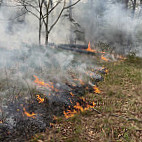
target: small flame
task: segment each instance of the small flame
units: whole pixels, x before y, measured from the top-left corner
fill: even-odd
[[[73,98],[74,94],[71,92],[70,93],[70,94]]]
[[[75,106],[73,108],[75,109],[72,110],[68,109],[68,110],[63,112],[65,117],[66,119],[67,117],[67,119],[72,117],[79,112],[83,112],[90,109],[90,108],[94,108],[96,105],[93,101],[92,105],[87,104],[86,107],[82,107],[80,104],[80,103],[77,102]],[[70,105],[69,108],[71,108]]]
[[[84,111],[83,107],[79,105],[81,104],[78,103],[78,101],[74,107],[76,109],[81,111],[82,113]]]
[[[91,52],[95,52],[96,54],[96,50],[91,49],[91,44],[89,40],[88,46],[89,47],[85,50]]]
[[[101,92],[99,89],[99,87],[98,89],[96,85],[95,84],[93,88],[95,93],[100,94]]]
[[[68,110],[65,112],[66,111],[63,112],[66,119],[73,117],[77,112],[76,110],[70,111],[72,110]]]
[[[107,62],[108,62],[108,60],[105,56],[104,58],[104,55],[101,55],[101,59]]]
[[[117,58],[122,61],[126,60],[126,57],[125,57],[121,55],[117,55]]]
[[[39,103],[43,103],[44,102],[44,98],[41,98],[40,95],[36,95],[37,99]]]
[[[103,68],[102,66],[102,70],[104,70],[106,74],[110,71],[106,68],[104,66]]]
[[[38,78],[35,74],[34,76],[35,80],[34,82],[39,85],[41,86],[48,87],[48,88],[57,92],[58,92],[58,89],[54,88],[54,86],[52,82],[48,83],[46,83]]]
[[[25,108],[23,108],[24,114],[28,117],[30,117],[35,118],[36,114],[32,112],[31,114],[27,112]]]

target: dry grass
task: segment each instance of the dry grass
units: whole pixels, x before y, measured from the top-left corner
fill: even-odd
[[[52,129],[47,129],[46,133],[38,134],[32,138],[31,142],[42,142],[40,141],[49,142],[91,142],[117,142],[115,141],[122,142],[138,142],[142,141],[142,82],[142,60],[138,58],[132,57],[128,57],[128,59],[124,62],[108,63],[104,65],[109,69],[109,73],[105,77],[104,82],[100,82],[99,84],[101,91],[102,91],[100,95],[92,94],[87,94],[86,99],[91,101],[95,101],[97,105],[95,109],[99,111],[100,114],[93,110],[88,111],[77,115],[67,120],[64,117],[58,118],[57,122]]]

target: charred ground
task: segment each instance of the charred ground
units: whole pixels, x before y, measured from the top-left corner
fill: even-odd
[[[47,129],[45,133],[41,133],[34,136],[29,142],[48,141],[57,141],[70,142],[74,141],[76,142],[83,141],[85,142],[90,141],[94,142],[95,141],[118,141],[137,142],[142,140],[142,98],[141,93],[142,95],[142,59],[137,57],[136,58],[134,54],[130,54],[124,62],[119,62],[107,63],[103,64],[109,69],[109,73],[105,77],[104,81],[99,83],[99,86],[101,91],[100,95],[89,93],[86,94],[85,98],[90,101],[95,101],[96,105],[95,109],[78,114],[73,117],[69,119],[62,117],[57,118],[57,122],[52,129]]]

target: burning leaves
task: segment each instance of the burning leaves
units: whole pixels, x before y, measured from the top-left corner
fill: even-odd
[[[91,108],[93,108],[97,105],[93,102],[92,104],[89,104],[85,102],[84,103],[83,101],[84,105],[83,107],[79,102],[76,102],[76,105],[72,106],[74,107],[72,108],[69,106],[67,110],[63,112],[64,115],[66,119],[73,117],[74,115],[78,113],[83,112],[90,109]]]
[[[42,87],[46,87],[48,89],[52,91],[58,92],[58,89],[55,88],[53,84],[53,82],[47,83],[46,83],[42,80],[41,80],[35,75],[33,75],[35,79],[35,81],[34,82],[38,85]]]
[[[87,51],[96,53],[96,50],[91,49],[91,44],[89,40],[88,47],[86,50]]]
[[[28,113],[25,108],[25,106],[23,109],[24,113],[27,117],[31,117],[31,118],[35,119],[35,116],[38,114],[36,114],[32,112],[33,113]]]
[[[43,103],[44,102],[44,98],[41,98],[40,95],[36,95],[37,99],[37,100],[39,103]]]
[[[37,87],[34,88],[38,89],[33,91],[32,97],[23,98],[17,97],[16,101],[17,105],[13,103],[12,106],[14,106],[12,110],[14,109],[15,111],[8,113],[13,115],[14,117],[15,118],[8,117],[18,126],[19,120],[23,126],[24,124],[24,130],[28,121],[29,125],[29,126],[33,126],[33,122],[34,123],[34,127],[40,131],[44,129],[45,127],[50,126],[57,120],[56,116],[64,115],[64,117],[68,119],[69,118],[79,113],[81,113],[93,108],[96,106],[95,102],[89,102],[83,97],[81,96],[84,96],[86,92],[93,93],[100,94],[101,92],[97,86],[97,82],[99,82],[95,80],[98,79],[100,81],[100,74],[104,74],[108,72],[108,70],[104,68],[95,68],[93,64],[93,66],[93,68],[90,64],[85,67],[83,65],[83,70],[78,70],[81,72],[76,72],[76,69],[69,72],[67,77],[66,79],[66,76],[64,80],[60,80],[54,76],[54,78],[52,81],[52,76],[47,76],[50,78],[39,78],[38,76],[34,75],[33,74],[34,80],[34,82]],[[91,45],[90,42],[89,42],[87,51],[96,53],[96,50],[91,49]],[[10,104],[8,108],[11,108]],[[42,75],[40,74],[39,74],[40,77]],[[85,52],[85,48],[83,51]],[[76,65],[76,63],[73,64]],[[17,130],[19,130],[18,127]]]
[[[102,93],[101,92],[97,86],[95,84],[93,88],[94,88],[94,93],[98,94]]]
[[[103,56],[105,55],[101,55],[101,59],[107,62],[110,61],[105,57]]]

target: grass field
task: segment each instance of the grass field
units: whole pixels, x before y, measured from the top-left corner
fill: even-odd
[[[41,133],[34,136],[29,142],[43,142],[41,141],[48,142],[138,142],[142,141],[142,59],[132,55],[127,57],[126,61],[120,61],[108,63],[103,63],[104,66],[108,68],[109,72],[108,74],[104,76],[104,81],[98,84],[101,91],[101,95],[93,94],[86,94],[85,97],[88,101],[95,101],[96,105],[95,109],[90,110],[76,115],[70,119],[66,119],[63,117],[58,118],[56,124],[54,124],[52,128],[47,130],[45,133]]]

